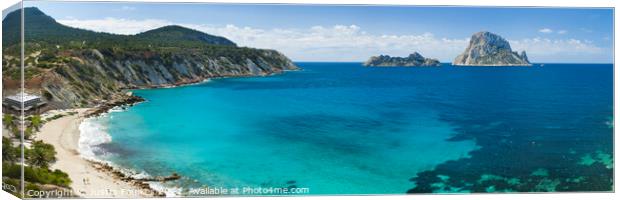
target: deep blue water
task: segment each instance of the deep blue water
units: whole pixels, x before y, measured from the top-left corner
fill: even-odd
[[[168,175],[173,172],[183,175],[183,180],[165,183],[169,187],[191,188],[202,187],[257,187],[308,188],[311,194],[392,194],[440,192],[523,192],[546,191],[610,191],[612,186],[613,112],[613,64],[546,64],[542,67],[455,67],[446,64],[438,68],[366,68],[357,63],[297,63],[303,70],[265,77],[217,79],[201,84],[174,88],[138,90],[134,93],[148,100],[121,112],[115,112],[87,122],[111,136],[112,142],[95,146],[97,157],[111,161],[120,166],[153,175]]]

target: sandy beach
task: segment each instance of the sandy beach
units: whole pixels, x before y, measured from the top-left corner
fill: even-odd
[[[123,181],[106,171],[96,168],[95,164],[82,158],[79,154],[78,147],[78,143],[80,135],[79,126],[84,117],[88,109],[71,109],[73,110],[54,111],[54,114],[60,113],[77,112],[77,114],[62,117],[45,123],[41,130],[37,135],[37,139],[41,140],[54,146],[57,153],[57,160],[50,168],[57,169],[67,172],[72,181],[71,187],[75,195],[82,197],[95,198],[97,197],[102,198],[119,197],[123,198],[148,197],[148,191],[143,190],[129,182]]]

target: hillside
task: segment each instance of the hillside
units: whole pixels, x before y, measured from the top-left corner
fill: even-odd
[[[25,8],[25,20],[26,64],[25,71],[27,90],[32,93],[42,94],[52,105],[59,108],[92,106],[122,93],[124,89],[162,87],[198,82],[211,77],[261,76],[298,69],[286,56],[274,50],[239,47],[233,42],[223,37],[212,35],[176,25],[163,27],[134,35],[120,35],[96,32],[62,25],[36,8]],[[4,96],[18,89],[19,67],[19,10],[7,15],[3,22],[3,44],[3,82]]]

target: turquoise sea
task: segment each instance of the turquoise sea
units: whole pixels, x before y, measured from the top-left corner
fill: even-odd
[[[306,188],[305,194],[399,194],[412,193],[586,191],[610,191],[613,183],[613,64],[546,64],[542,67],[457,67],[446,64],[438,68],[365,68],[359,63],[297,63],[303,70],[265,77],[215,79],[200,84],[171,88],[136,90],[134,94],[144,97],[147,101],[125,109],[119,109],[97,118],[88,119],[82,126],[81,154],[110,162],[143,175],[162,176],[175,172],[184,177],[180,180],[164,183],[167,188],[181,188],[183,195],[192,195],[188,189],[201,187]]]

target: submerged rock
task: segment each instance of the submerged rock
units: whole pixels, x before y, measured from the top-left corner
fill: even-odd
[[[463,53],[456,57],[453,62],[452,65],[491,66],[531,66],[531,65],[524,50],[521,53],[513,52],[508,41],[498,35],[489,32],[483,31],[474,34],[471,38],[468,46]]]
[[[380,67],[397,66],[440,66],[440,62],[438,60],[424,57],[417,52],[415,52],[406,57],[392,57],[388,55],[373,56],[367,61],[362,64],[365,66],[376,66]]]

